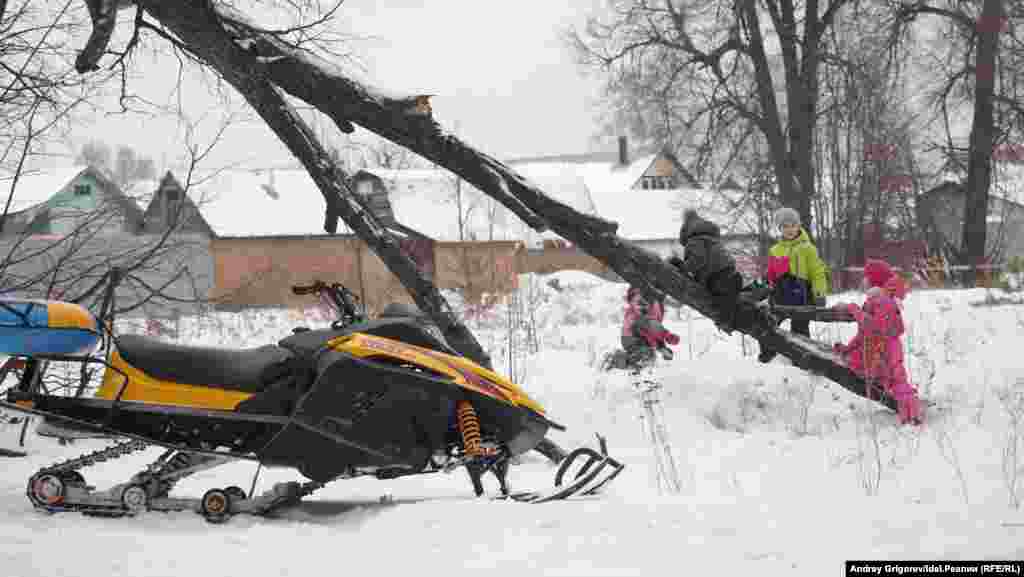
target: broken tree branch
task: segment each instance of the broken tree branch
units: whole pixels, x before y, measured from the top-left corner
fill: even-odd
[[[455,136],[444,131],[432,118],[429,103],[424,95],[404,95],[390,94],[356,81],[338,67],[307,52],[293,47],[253,25],[242,15],[227,7],[218,4],[216,11],[225,31],[248,57],[252,66],[289,94],[314,106],[338,123],[345,121],[357,124],[450,170],[481,190],[487,189],[489,194],[537,232],[547,231],[546,219],[549,214],[565,214],[569,207],[549,197],[501,162],[468,146]],[[170,5],[149,0],[144,2],[147,12],[175,31],[190,19],[189,15],[202,0],[183,0]],[[593,216],[583,216],[591,227],[613,232],[618,225]],[[523,199],[529,199],[530,205],[542,207],[542,211],[531,209]]]
[[[85,0],[92,24],[92,30],[85,46],[78,54],[75,64],[75,69],[78,73],[82,73],[99,70],[99,61],[105,53],[113,34],[116,25],[117,11],[123,7],[127,7],[129,3],[118,0]]]
[[[410,293],[417,305],[437,323],[452,346],[461,353],[486,367],[491,368],[490,358],[468,329],[460,322],[436,287],[418,270],[415,264],[401,249],[396,239],[348,187],[348,178],[320,143],[312,130],[280,93],[252,63],[252,58],[239,48],[217,23],[219,18],[210,5],[199,6],[196,12],[185,14],[176,9],[171,10],[180,16],[170,25],[150,9],[147,1],[144,6],[149,13],[166,25],[184,44],[189,51],[211,66],[241,94],[303,165],[325,197],[329,212],[338,216],[382,259]]]

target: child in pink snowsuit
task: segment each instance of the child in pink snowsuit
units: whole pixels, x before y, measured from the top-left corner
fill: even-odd
[[[662,348],[666,343],[674,345],[679,343],[679,337],[666,329],[662,324],[664,317],[664,308],[661,302],[657,300],[650,302],[645,298],[637,287],[630,287],[626,294],[627,305],[624,312],[624,317],[621,335],[621,344],[624,350],[628,351],[637,347],[646,346],[655,349]]]
[[[848,344],[835,344],[836,351],[842,354],[848,367],[867,381],[869,386],[873,384],[882,387],[897,403],[900,422],[920,424],[922,420],[922,413],[916,390],[909,381],[904,361],[902,338],[904,330],[900,305],[906,293],[906,285],[884,261],[871,259],[866,263],[864,272],[865,284],[870,285],[864,305],[849,304],[845,306],[857,321],[859,331]]]

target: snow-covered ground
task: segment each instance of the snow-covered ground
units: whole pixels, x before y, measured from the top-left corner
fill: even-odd
[[[568,431],[551,437],[564,446],[594,445],[594,431],[607,435],[611,452],[628,467],[603,496],[541,505],[474,500],[465,472],[389,481],[355,480],[329,485],[300,507],[269,520],[240,516],[223,525],[210,525],[194,513],[151,513],[115,520],[34,512],[24,495],[26,478],[38,468],[106,444],[83,440],[67,446],[29,434],[27,459],[0,459],[0,568],[11,577],[49,576],[294,575],[370,572],[376,575],[465,574],[588,576],[672,575],[711,570],[720,575],[836,575],[846,559],[1024,559],[1024,510],[1011,504],[1024,496],[1024,305],[974,306],[990,298],[986,290],[913,292],[906,303],[908,365],[923,395],[952,410],[919,430],[896,427],[893,418],[834,384],[806,375],[780,359],[767,366],[756,363],[756,343],[716,332],[710,320],[670,309],[666,325],[683,337],[673,362],[662,364],[664,411],[684,486],[680,494],[660,494],[653,479],[651,451],[641,434],[639,405],[622,376],[597,371],[601,356],[617,345],[624,285],[605,283],[582,273],[560,273],[557,291],[546,277],[524,277],[522,301],[531,303],[540,349],[515,367],[528,389]],[[297,319],[283,311],[266,311],[181,320],[179,340],[229,346],[265,344],[289,333]],[[239,462],[186,479],[174,492],[198,496],[207,488],[237,484],[249,489],[255,465]],[[501,368],[507,365],[507,311],[500,307],[470,323]],[[157,454],[155,450],[84,471],[90,483],[101,487],[120,482]],[[537,456],[510,471],[514,489],[550,486],[555,469]],[[817,324],[811,328],[825,342],[851,337],[853,326]],[[300,476],[288,470],[263,470],[257,490]],[[16,448],[20,426],[0,424],[0,447]],[[831,300],[860,301],[861,295],[845,294]]]

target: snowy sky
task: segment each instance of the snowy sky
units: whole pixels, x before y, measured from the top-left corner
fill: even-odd
[[[512,3],[501,0],[454,1],[448,0],[346,0],[338,14],[336,29],[360,37],[349,46],[371,80],[381,86],[415,93],[432,93],[435,118],[481,150],[501,157],[586,152],[597,128],[591,103],[599,94],[599,79],[585,74],[559,36],[566,27],[582,23],[595,1],[554,2],[528,0]],[[75,150],[91,138],[101,138],[112,144],[129,144],[154,157],[159,167],[182,156],[184,136],[173,118],[95,114],[90,123],[76,128],[68,144]],[[254,165],[279,165],[292,160],[271,132],[257,120],[232,127],[209,161],[210,166],[242,161]],[[172,57],[139,53],[142,73],[130,83],[133,90],[156,102],[173,103],[178,97],[172,93],[177,65]],[[219,119],[228,113],[199,83],[192,65],[182,96],[186,113],[193,119],[203,118],[204,125],[192,136],[196,145],[208,144]],[[133,11],[126,9],[112,47],[118,49],[127,40]],[[116,97],[106,102],[107,111],[117,110]],[[149,44],[164,47],[164,43],[152,38]]]

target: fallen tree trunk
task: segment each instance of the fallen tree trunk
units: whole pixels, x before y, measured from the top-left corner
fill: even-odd
[[[172,7],[169,11],[176,16],[163,23],[182,40],[189,51],[212,67],[240,93],[303,165],[326,199],[329,220],[335,215],[341,218],[385,263],[410,293],[417,305],[436,322],[453,348],[482,365],[492,369],[490,357],[468,329],[461,323],[437,288],[421,273],[412,259],[402,251],[394,235],[380,223],[375,216],[349,188],[349,179],[322,146],[313,132],[273,84],[252,64],[252,60],[224,32],[217,24],[219,16],[211,5],[198,2],[194,12],[186,13]],[[151,5],[167,9],[170,4],[155,2]],[[150,13],[151,2],[143,6]]]
[[[223,5],[214,6],[202,0],[180,0],[174,3],[140,0],[145,10],[178,36],[185,48],[229,79],[240,76],[264,79],[322,111],[342,127],[355,123],[454,172],[508,208],[537,231],[550,228],[608,266],[630,284],[666,293],[719,323],[724,316],[708,293],[658,257],[616,236],[617,224],[579,212],[553,199],[499,161],[477,151],[441,129],[432,118],[424,96],[391,96],[351,79],[337,67],[282,41],[278,36],[252,25],[244,16]],[[736,314],[736,329],[752,336],[789,359],[800,368],[823,375],[859,395],[867,396],[864,381],[826,352],[777,328],[776,320],[765,308],[741,301]],[[326,169],[316,163],[309,169],[314,178]],[[441,312],[432,301],[423,309],[431,315]],[[410,291],[416,296],[422,278],[417,274]],[[890,399],[882,399],[890,407],[894,406]],[[330,189],[330,179],[322,178]]]

